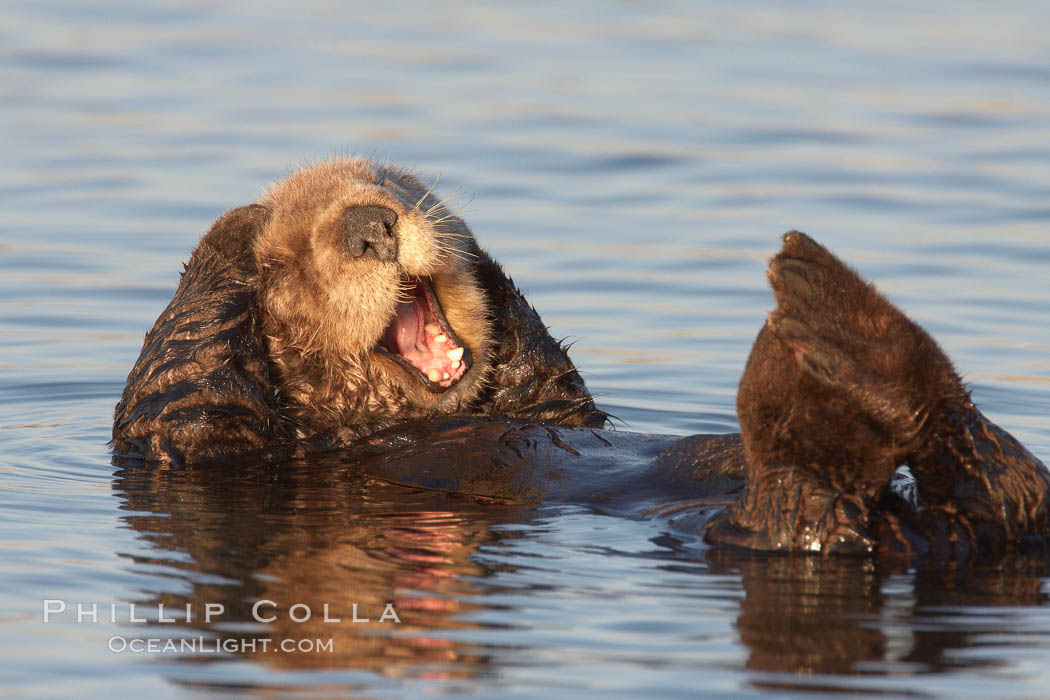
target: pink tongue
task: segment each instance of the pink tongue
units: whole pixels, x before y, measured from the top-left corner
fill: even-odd
[[[386,349],[399,355],[416,368],[432,382],[448,387],[464,375],[467,369],[467,362],[463,360],[464,350],[443,332],[433,315],[428,313],[425,299],[417,294],[412,301],[399,303],[395,311],[395,316],[380,342]]]
[[[392,326],[396,333],[396,341],[398,352],[407,359],[412,360],[418,358],[420,354],[418,348],[421,338],[421,332],[423,324],[423,309],[414,301],[399,303],[396,312],[396,319]]]

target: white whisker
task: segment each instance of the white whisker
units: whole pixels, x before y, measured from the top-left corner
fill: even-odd
[[[425,217],[429,219],[431,213],[438,209],[440,207],[454,199],[462,191],[462,187],[458,187],[455,191],[429,208],[424,215]]]
[[[436,179],[433,184],[423,195],[417,202],[413,208],[418,208],[422,203],[433,191],[437,186],[441,178],[443,173],[439,172]]]

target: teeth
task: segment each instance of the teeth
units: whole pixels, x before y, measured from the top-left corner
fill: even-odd
[[[441,372],[433,368],[428,371],[427,376],[430,381],[434,382],[438,382],[441,378]]]
[[[461,363],[458,361],[454,361],[450,364],[452,369],[457,369],[460,367]]]
[[[447,340],[447,336],[443,334],[439,334],[434,337],[434,341],[438,343],[443,343]]]
[[[424,326],[424,330],[431,335],[437,335],[441,332],[439,326],[433,323],[429,323]]]
[[[459,347],[454,349],[450,350],[446,353],[449,359],[454,362],[459,362],[463,356],[464,352],[464,348]]]

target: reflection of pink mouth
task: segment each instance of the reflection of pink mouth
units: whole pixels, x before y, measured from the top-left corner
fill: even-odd
[[[404,293],[412,298],[398,303],[395,314],[379,342],[378,348],[388,353],[403,364],[416,370],[432,389],[439,390],[450,387],[460,379],[469,368],[471,360],[470,353],[458,340],[444,317],[439,303],[429,282],[419,278],[409,280],[413,287]]]

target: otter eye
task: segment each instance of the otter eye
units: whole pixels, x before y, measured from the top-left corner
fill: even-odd
[[[350,255],[355,258],[369,257],[381,261],[394,261],[397,257],[398,248],[393,229],[398,217],[396,212],[386,207],[371,205],[350,207],[344,211],[342,219],[347,233],[347,248]]]

